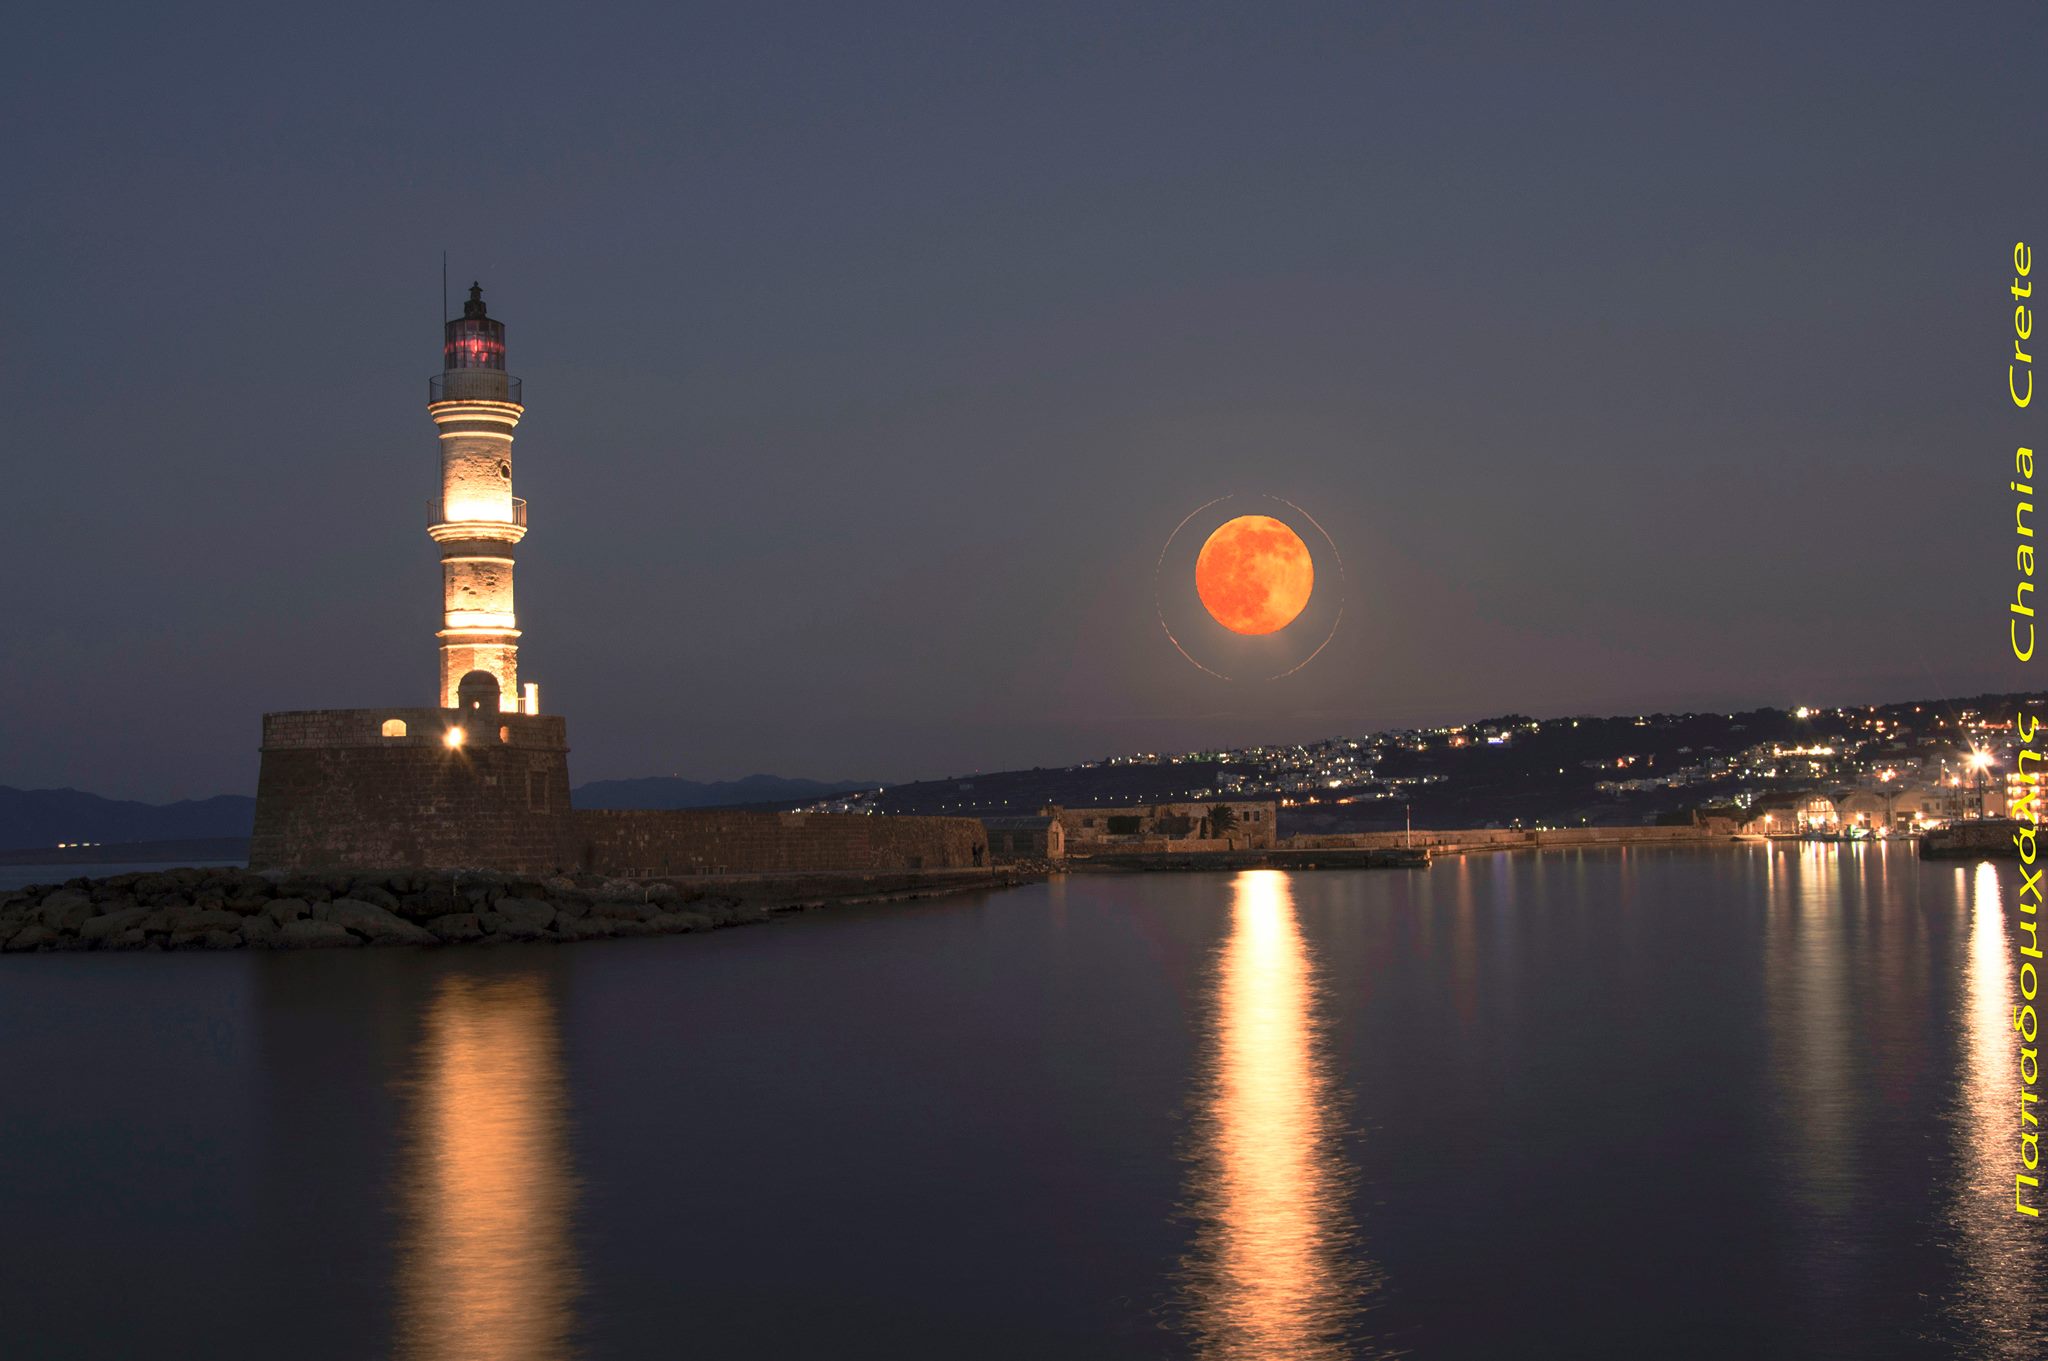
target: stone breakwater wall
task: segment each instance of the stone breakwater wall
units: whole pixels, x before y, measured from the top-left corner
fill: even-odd
[[[1415,830],[1411,834],[1400,831],[1372,833],[1305,835],[1284,838],[1276,844],[1279,849],[1297,851],[1387,850],[1411,845],[1441,854],[1500,849],[1708,843],[1730,843],[1731,836],[1711,833],[1689,826],[1616,826],[1557,829],[1509,829]]]
[[[562,717],[426,708],[277,711],[265,715],[249,865],[256,871],[298,874],[361,870],[477,868],[527,875],[676,876],[743,873],[864,872],[984,868],[989,862],[986,829],[973,818],[689,810],[579,811],[571,807],[566,726]]]
[[[937,816],[881,816],[701,810],[575,810],[570,816],[572,835],[582,850],[582,867],[598,873],[659,876],[828,871],[889,871],[980,868],[989,864],[987,830],[977,819]]]
[[[13,952],[84,950],[280,949],[569,941],[685,933],[766,921],[776,914],[810,908],[921,897],[1006,886],[1038,877],[1007,868],[1003,871],[762,876],[706,883],[417,871],[282,875],[231,869],[184,869],[70,881],[0,892],[0,951]]]

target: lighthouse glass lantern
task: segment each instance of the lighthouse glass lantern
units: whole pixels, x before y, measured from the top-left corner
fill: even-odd
[[[505,367],[504,324],[487,316],[479,284],[473,284],[462,317],[445,322],[444,370],[481,369],[503,371]]]

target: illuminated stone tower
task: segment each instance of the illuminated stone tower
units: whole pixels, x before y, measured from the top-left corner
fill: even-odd
[[[479,671],[495,680],[499,709],[508,712],[538,712],[537,686],[520,693],[517,670],[518,638],[514,601],[514,548],[526,534],[526,503],[512,495],[511,449],[514,429],[524,412],[520,380],[506,374],[504,324],[487,316],[480,286],[473,284],[461,317],[445,322],[444,371],[430,380],[429,414],[440,430],[442,489],[428,532],[441,548],[445,619],[440,633],[440,706],[475,708],[481,676],[463,683]]]

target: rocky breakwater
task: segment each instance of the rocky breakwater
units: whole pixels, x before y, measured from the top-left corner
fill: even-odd
[[[766,921],[780,912],[1003,886],[1030,877],[1011,874],[813,876],[724,881],[655,881],[438,872],[349,873],[274,876],[233,869],[176,869],[0,891],[0,951],[281,949],[570,941],[685,933]]]

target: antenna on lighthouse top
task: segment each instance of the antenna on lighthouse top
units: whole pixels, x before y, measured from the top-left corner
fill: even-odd
[[[445,249],[442,253],[441,286],[441,312],[440,319],[444,324],[448,317],[447,274],[447,253]]]

